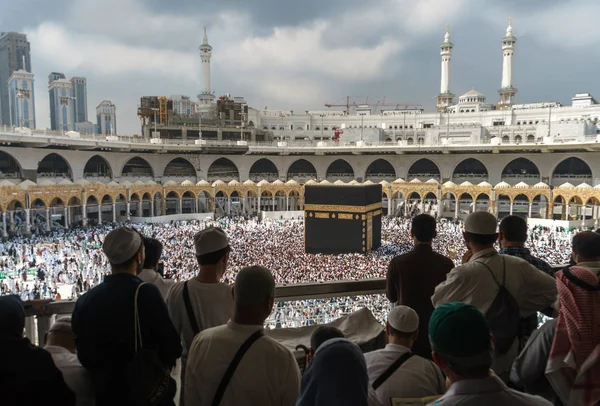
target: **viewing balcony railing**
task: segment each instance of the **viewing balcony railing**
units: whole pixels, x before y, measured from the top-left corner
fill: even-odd
[[[267,325],[273,327],[278,326],[278,321],[282,326],[297,327],[302,323],[313,324],[324,324],[335,318],[356,310],[352,306],[369,307],[373,314],[383,323],[390,306],[384,295],[386,290],[386,278],[369,279],[288,285],[278,285],[275,290],[275,304],[273,313],[266,321]],[[26,334],[32,342],[43,343],[43,337],[58,316],[71,314],[75,305],[75,300],[60,300],[27,308]],[[277,312],[284,308],[291,308],[295,310],[297,314],[306,311],[310,314],[306,317],[300,318],[283,314],[283,318],[276,319]],[[323,307],[335,308],[340,310],[329,313],[321,311]],[[564,265],[558,266],[554,265],[553,270],[558,271],[563,269]],[[329,298],[337,298],[336,302],[329,302]],[[352,299],[348,301],[343,299]]]
[[[111,136],[92,134],[81,134],[77,137],[71,137],[60,132],[39,130],[33,130],[30,135],[12,131],[10,128],[5,131],[0,130],[0,137],[4,136],[17,137],[22,141],[29,138],[33,143],[37,140],[46,143],[51,142],[64,143],[67,139],[74,145],[91,141],[110,144],[120,143],[127,144],[150,144],[156,147],[163,146],[184,146],[192,148],[221,147],[238,147],[271,148],[275,150],[290,148],[298,149],[333,148],[345,148],[376,149],[381,147],[394,148],[401,148],[409,150],[418,150],[429,147],[445,147],[472,145],[472,146],[483,145],[489,146],[491,141],[487,138],[482,138],[475,143],[455,142],[447,144],[443,138],[429,140],[425,137],[420,144],[418,137],[412,139],[412,143],[408,141],[366,141],[360,146],[354,141],[347,141],[343,140],[335,141],[331,139],[322,140],[312,139],[298,140],[291,137],[280,140],[275,139],[271,141],[245,141],[241,143],[237,140],[217,140],[203,139],[202,144],[196,144],[196,139],[160,139],[160,143],[154,144],[142,137],[120,136]],[[562,138],[555,138],[552,144],[562,145],[572,143],[595,143],[596,139],[583,134],[572,137],[567,141]],[[504,140],[500,146],[511,145],[536,145],[540,142],[530,142],[524,139],[518,142],[516,140],[505,142]]]

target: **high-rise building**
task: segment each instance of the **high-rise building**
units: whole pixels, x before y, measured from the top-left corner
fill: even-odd
[[[10,120],[10,125],[20,127],[26,127],[31,129],[35,129],[35,107],[34,84],[34,74],[28,72],[23,69],[13,72],[8,81]]]
[[[59,127],[56,122],[56,115],[55,106],[56,104],[54,99],[55,93],[49,91],[49,103],[50,109],[51,129],[55,130]],[[56,72],[52,72],[48,77],[48,83],[49,89],[52,83],[57,80],[62,79],[66,79],[65,73]]]
[[[71,82],[73,87],[75,98],[75,123],[81,123],[86,122],[88,117],[87,106],[87,89],[86,78],[82,77],[72,77]]]
[[[10,125],[10,107],[8,85],[8,81],[13,72],[21,69],[27,72],[31,72],[30,44],[27,39],[27,35],[14,32],[9,32],[5,33],[0,33],[0,123],[4,125]]]
[[[99,134],[108,135],[117,135],[116,118],[116,108],[114,104],[110,101],[104,100],[97,106],[96,110],[97,122],[97,126]]]
[[[49,87],[50,106],[51,116],[51,129],[57,131],[71,131],[75,130],[75,98],[72,84],[69,80],[63,79],[53,80]]]

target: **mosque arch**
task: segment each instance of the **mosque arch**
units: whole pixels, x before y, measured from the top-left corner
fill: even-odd
[[[431,159],[423,158],[418,160],[412,164],[408,171],[408,178],[421,178],[421,180],[426,180],[431,178],[436,179],[440,179],[441,176],[439,168]]]
[[[540,172],[536,164],[530,160],[526,158],[516,158],[509,163],[505,166],[502,172],[502,178],[517,178],[515,179],[537,177],[539,180]]]
[[[38,163],[37,174],[38,177],[46,177],[57,178],[61,177],[71,179],[72,181],[72,170],[70,166],[66,160],[60,155],[56,153],[52,153],[47,155]]]
[[[4,151],[0,151],[0,179],[14,179],[18,180],[23,178],[22,168],[19,162],[10,154]]]
[[[374,179],[379,181],[384,180],[392,182],[397,178],[395,170],[393,166],[388,160],[380,158],[372,162],[368,167],[365,173],[365,179]]]
[[[298,159],[291,164],[287,171],[287,176],[286,180],[292,180],[290,179],[306,181],[310,179],[317,179],[317,171],[313,164],[309,161],[305,159]]]
[[[355,175],[354,171],[352,167],[346,160],[342,159],[337,159],[330,164],[327,169],[326,174],[326,179],[331,180],[335,180],[339,179],[344,180],[348,180],[353,179]]]
[[[552,178],[577,179],[581,181],[575,183],[581,183],[587,180],[591,180],[593,178],[592,171],[590,167],[586,162],[581,159],[577,157],[570,157],[561,161],[554,169],[552,173]]]
[[[221,180],[225,182],[232,180],[236,180],[239,181],[239,172],[238,168],[230,159],[222,157],[214,161],[209,167],[207,173],[208,182],[213,182],[217,180]]]
[[[266,158],[261,158],[253,163],[250,169],[249,174],[249,178],[254,181],[257,182],[264,179],[271,182],[279,178],[279,172],[276,166],[270,159]]]
[[[125,177],[127,176],[132,177],[147,177],[154,178],[154,171],[151,165],[144,159],[140,157],[136,156],[128,160],[124,166],[122,170],[122,176]]]
[[[163,173],[163,177],[189,178],[196,179],[196,170],[192,163],[184,158],[178,157],[173,159],[166,165]]]
[[[110,163],[103,157],[99,155],[93,155],[86,163],[84,169],[84,178],[112,178],[112,169]]]
[[[488,180],[489,174],[487,168],[479,159],[471,158],[467,158],[458,163],[453,172],[452,179],[463,179],[472,178]]]

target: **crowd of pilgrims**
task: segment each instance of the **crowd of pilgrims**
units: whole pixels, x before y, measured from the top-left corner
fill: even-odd
[[[196,232],[208,226],[216,225],[226,230],[232,249],[224,281],[233,285],[236,275],[245,265],[260,264],[271,270],[278,285],[374,278],[385,278],[389,262],[393,257],[412,250],[413,244],[410,234],[411,220],[407,218],[384,218],[382,222],[382,247],[371,253],[331,255],[308,254],[304,252],[304,226],[301,220],[259,220],[240,218],[225,218],[215,221],[183,221],[153,224],[138,224],[132,225],[145,235],[160,240],[164,246],[162,261],[164,277],[178,281],[186,280],[196,273],[198,266],[194,252],[193,237]],[[75,299],[102,281],[104,276],[110,273],[110,266],[102,252],[102,240],[115,225],[107,224],[102,226],[58,230],[45,234],[34,234],[28,237],[17,236],[0,243],[0,294],[18,294],[23,300],[42,299]],[[378,320],[386,320],[390,304],[384,294],[323,299],[309,299],[277,304],[266,325],[271,328],[290,327],[326,323],[367,306]],[[566,264],[569,260],[570,244],[574,231],[537,227],[530,230],[528,245],[533,256],[539,257],[554,265]],[[463,223],[441,219],[437,226],[438,235],[433,244],[433,250],[453,259],[458,266],[466,249],[460,237]]]

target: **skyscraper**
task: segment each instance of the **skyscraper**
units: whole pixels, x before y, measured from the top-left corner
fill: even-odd
[[[13,72],[22,69],[27,72],[31,72],[30,44],[27,40],[26,35],[14,32],[0,33],[0,124],[6,125],[10,125],[10,106],[8,86],[8,81]]]
[[[98,105],[96,109],[97,121],[98,133],[105,135],[117,135],[116,118],[116,107],[111,101],[105,100]]]
[[[55,131],[58,127],[56,120],[56,113],[55,108],[56,104],[54,98],[55,94],[50,89],[51,84],[55,81],[61,79],[66,79],[64,73],[57,72],[53,72],[48,76],[49,96],[50,115],[51,123],[51,129]]]
[[[51,126],[52,130],[65,132],[75,130],[75,100],[73,86],[69,80],[63,79],[59,79],[52,82],[49,87],[50,106],[51,116]]]
[[[75,100],[75,123],[81,123],[86,122],[88,118],[87,105],[87,87],[86,78],[82,77],[72,77],[71,81],[73,88]]]
[[[26,127],[31,129],[35,129],[35,112],[34,79],[34,74],[28,72],[22,69],[13,72],[8,81],[9,104],[10,116],[10,125],[18,127]]]

